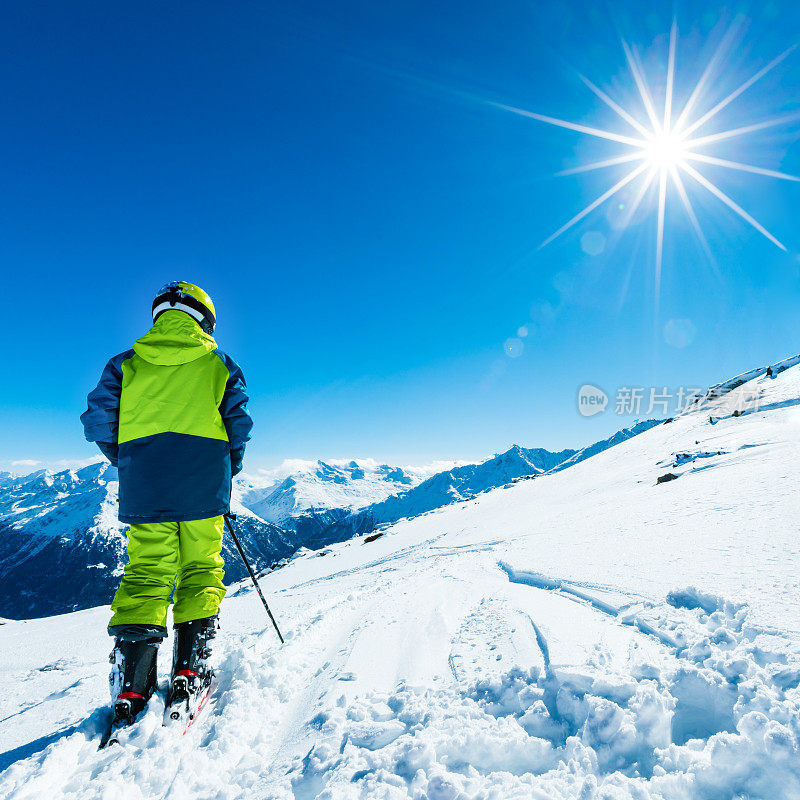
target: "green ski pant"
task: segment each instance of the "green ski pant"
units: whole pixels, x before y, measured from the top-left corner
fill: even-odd
[[[223,582],[224,564],[221,554],[224,519],[222,515],[208,519],[182,522],[167,522],[131,525],[128,534],[128,550],[129,562],[124,569],[124,574],[111,606],[113,613],[109,626],[131,624],[165,626],[170,596],[175,584],[173,621],[177,623],[214,616],[226,592]]]

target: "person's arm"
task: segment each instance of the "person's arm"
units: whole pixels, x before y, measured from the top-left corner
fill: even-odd
[[[81,416],[85,437],[89,442],[95,442],[101,451],[113,465],[117,467],[118,447],[118,431],[119,409],[122,386],[122,374],[121,363],[133,353],[130,351],[114,357],[107,364],[96,387],[88,394],[88,408]]]
[[[219,356],[229,371],[229,377],[227,381],[223,399],[220,405],[220,412],[227,431],[230,445],[232,475],[238,474],[242,468],[246,442],[249,441],[253,422],[247,408],[248,398],[246,383],[241,368],[227,354],[217,351]]]

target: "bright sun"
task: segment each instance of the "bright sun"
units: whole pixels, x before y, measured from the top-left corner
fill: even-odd
[[[663,107],[657,109],[637,52],[623,41],[625,56],[646,116],[635,110],[625,108],[587,78],[581,77],[589,89],[628,125],[623,132],[605,130],[548,116],[502,104],[493,104],[508,111],[550,124],[626,146],[627,151],[618,156],[564,170],[561,175],[581,173],[627,164],[633,165],[631,170],[544,241],[542,246],[549,244],[629,184],[637,187],[626,218],[631,219],[652,186],[657,185],[655,295],[657,308],[663,252],[664,228],[668,186],[676,193],[706,254],[713,263],[711,252],[693,207],[684,179],[688,177],[690,186],[703,188],[783,251],[786,247],[760,223],[699,170],[699,165],[705,164],[783,180],[800,181],[798,177],[762,167],[728,160],[713,155],[713,146],[720,141],[742,136],[800,118],[798,111],[731,129],[698,135],[698,131],[787,57],[796,46],[791,47],[768,63],[738,87],[716,103],[710,103],[710,84],[718,77],[721,65],[733,46],[737,28],[731,26],[678,114],[674,114],[673,99],[675,76],[677,25],[673,23],[670,34]]]
[[[683,138],[678,134],[667,132],[660,132],[649,139],[643,148],[645,156],[651,167],[668,171],[675,167],[681,166],[689,154]]]

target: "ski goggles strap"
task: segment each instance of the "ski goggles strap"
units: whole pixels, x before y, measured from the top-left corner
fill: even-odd
[[[154,323],[160,314],[171,309],[183,311],[193,317],[208,334],[213,333],[215,325],[215,317],[211,310],[190,295],[181,291],[176,287],[171,287],[165,292],[160,294],[154,299],[152,307],[152,315]]]

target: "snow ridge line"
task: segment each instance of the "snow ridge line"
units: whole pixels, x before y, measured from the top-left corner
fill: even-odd
[[[543,658],[546,674],[548,678],[554,678],[552,670],[549,648],[546,638],[541,630],[537,625],[533,619],[529,617],[532,626],[534,630],[535,637]]]
[[[644,633],[658,639],[662,644],[673,649],[678,653],[685,648],[667,633],[658,629],[635,613],[623,614],[623,610],[630,606],[617,607],[599,598],[581,590],[560,579],[550,577],[532,570],[520,570],[513,567],[501,559],[498,564],[507,575],[511,582],[559,593],[581,602],[586,603],[604,613],[617,619],[621,624],[634,626]],[[540,637],[539,629],[534,625],[538,641]],[[546,651],[542,650],[547,663]]]
[[[705,403],[718,399],[748,382],[768,374],[773,377],[790,368],[800,363],[800,355],[795,355],[782,360],[771,365],[756,368],[717,384],[711,386],[703,393],[698,393],[690,405],[681,413],[686,414],[701,408]]]

